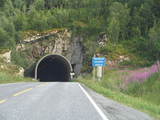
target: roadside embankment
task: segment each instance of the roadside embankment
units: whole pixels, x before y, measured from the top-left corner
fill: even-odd
[[[88,75],[84,77],[80,77],[79,76],[78,81],[84,84],[88,87],[101,94],[106,97],[110,98],[121,103],[129,106],[139,110],[148,114],[152,116],[156,119],[160,119],[160,94],[159,96],[160,88],[160,75],[155,65],[152,66],[147,68],[137,69],[133,70],[129,69],[121,70],[123,69],[116,69],[108,70],[110,69],[105,70],[104,78],[100,81],[93,80],[91,75]],[[145,79],[142,79],[143,75],[146,74]],[[140,79],[136,78],[138,76]]]
[[[0,58],[0,84],[5,83],[10,83],[21,82],[25,82],[34,81],[30,78],[24,78],[23,76],[23,72],[24,72],[23,68],[13,64],[10,62],[6,61],[6,59],[2,58]]]

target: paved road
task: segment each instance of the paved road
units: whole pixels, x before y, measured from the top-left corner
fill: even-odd
[[[60,83],[56,82],[58,83],[25,83],[13,84],[1,85],[0,88],[1,93],[0,94],[0,120],[102,120],[102,117],[88,98],[81,87],[80,88],[79,83]]]
[[[69,83],[60,82],[62,83],[57,82],[51,83],[53,82],[47,83],[40,83],[36,82],[34,83],[24,83],[8,84],[4,84],[0,85],[0,120],[126,120],[123,118],[127,118],[128,120],[133,120],[131,119],[130,118],[124,115],[119,111],[118,116],[116,114],[117,110],[111,112],[114,112],[112,113],[106,110],[108,109],[104,107],[106,103],[105,99],[100,97],[95,93],[83,87],[78,83]],[[150,120],[150,117],[140,112],[136,111],[136,113],[133,109],[130,114],[134,113],[133,116],[137,115],[135,114],[140,114],[140,119],[143,120]],[[123,107],[125,108],[123,109],[129,109],[127,108]],[[130,117],[132,118],[137,118],[135,117]],[[132,119],[134,120],[138,120],[136,119]]]

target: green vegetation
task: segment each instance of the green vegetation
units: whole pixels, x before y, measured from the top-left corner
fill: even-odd
[[[106,35],[109,43],[116,45],[120,45],[126,49],[131,55],[133,54],[138,58],[137,61],[143,60],[145,65],[150,64],[159,59],[160,55],[160,42],[159,38],[160,30],[160,4],[159,0],[75,0],[13,0],[1,0],[0,3],[0,48],[13,48],[25,37],[23,33],[30,30],[33,31],[47,31],[50,29],[59,28],[57,29],[65,28],[69,29],[74,33],[78,35],[82,35],[84,38],[83,45],[84,43],[86,54],[88,60],[95,52],[103,51],[103,54],[107,55],[114,51],[113,49],[108,50],[108,45],[104,46],[103,48],[99,48],[97,41],[98,38],[102,33]],[[126,64],[135,65],[133,64],[140,65],[143,63],[135,62],[130,62]]]
[[[133,83],[129,85],[127,90],[126,90],[123,92],[134,97],[139,97],[147,101],[157,105],[160,106],[160,97],[159,93],[160,89],[160,73],[156,73],[147,80],[142,83]]]
[[[82,43],[84,47],[85,55],[85,63],[88,67],[84,67],[82,71],[86,72],[91,72],[91,57],[97,52],[107,56],[111,60],[116,60],[120,55],[127,56],[132,60],[119,63],[122,65],[131,65],[135,67],[151,65],[151,64],[160,59],[160,0],[0,0],[0,51],[4,51],[9,49],[13,50],[12,53],[13,62],[25,68],[29,63],[22,57],[26,54],[30,54],[30,51],[26,51],[23,55],[14,51],[17,45],[25,38],[27,33],[32,33],[31,35],[37,34],[35,31],[43,33],[49,32],[51,30],[56,29],[61,30],[65,28],[72,31],[74,35],[81,35],[84,39]],[[118,73],[116,70],[105,73],[105,79],[101,82],[97,82],[90,80],[85,80],[91,78],[86,78],[80,81],[98,92],[103,94],[116,100],[146,112],[160,119],[159,97],[152,99],[154,96],[158,96],[159,88],[159,76],[157,73],[142,84],[138,83],[130,84],[125,90],[122,83],[124,79],[121,75],[128,74],[128,72],[122,72]],[[0,79],[3,83],[5,81],[12,82],[12,80],[20,81],[24,81],[24,79],[15,76],[15,79],[8,74],[13,74],[12,72],[18,70],[14,68],[10,70],[8,68],[3,70],[3,72],[0,72]],[[105,45],[100,47],[99,42],[99,38],[103,38],[105,35],[107,39]]]
[[[9,83],[23,82],[32,82],[34,81],[30,78],[25,78],[21,76],[11,74],[4,72],[0,72],[0,84]]]
[[[23,75],[21,75],[22,73],[20,75],[20,67],[19,67],[16,65],[10,63],[6,63],[4,59],[0,58],[0,84],[7,83],[23,82],[29,82],[34,81],[30,78],[25,78],[21,76]]]
[[[139,110],[147,113],[154,117],[156,119],[160,119],[160,97],[159,93],[160,89],[160,80],[159,82],[160,77],[159,73],[157,73],[152,76],[142,83],[136,82],[128,84],[123,84],[125,83],[125,79],[129,74],[130,72],[128,71],[116,69],[112,70],[106,70],[106,72],[102,81],[97,81],[92,79],[91,76],[87,75],[89,76],[82,78],[78,78],[78,81],[84,84],[90,88],[103,95],[119,102],[127,105],[134,108],[139,109]]]

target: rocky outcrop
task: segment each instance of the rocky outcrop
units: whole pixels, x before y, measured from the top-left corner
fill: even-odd
[[[7,51],[7,52],[0,54],[0,58],[4,60],[6,63],[10,63],[11,61],[11,51]]]
[[[81,43],[82,43],[83,39],[81,36],[73,36],[71,32],[66,29],[62,29],[64,30],[51,30],[48,32],[40,32],[42,33],[34,32],[30,32],[32,33],[27,32],[28,36],[29,37],[25,36],[24,40],[16,47],[17,52],[20,52],[25,54],[25,58],[30,64],[31,65],[36,63],[39,59],[45,55],[50,54],[59,54],[65,56],[71,63],[73,67],[73,69],[77,76],[78,75],[79,75],[81,71],[83,60],[83,47]]]
[[[72,38],[72,43],[68,52],[67,53],[66,57],[69,58],[70,61],[72,65],[73,69],[77,76],[78,75],[79,75],[81,71],[83,60],[83,56],[84,56],[82,43],[83,39],[81,36],[77,36]]]
[[[18,71],[17,75],[22,76],[24,75],[24,69],[21,67],[18,68],[19,72]]]
[[[11,63],[6,62],[6,61],[1,59],[0,66],[0,71],[3,72],[16,75],[23,76],[24,74],[24,69],[23,68],[18,66]]]
[[[114,67],[112,66],[117,66],[122,63],[125,62],[130,62],[130,57],[128,56],[121,55],[117,57],[116,60],[108,60],[107,63],[108,65]]]

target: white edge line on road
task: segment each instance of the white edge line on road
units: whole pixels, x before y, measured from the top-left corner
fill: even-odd
[[[94,107],[99,114],[102,118],[104,120],[109,120],[107,117],[97,105],[93,99],[91,97],[86,91],[80,84],[78,84],[81,89],[83,92],[87,97]]]

